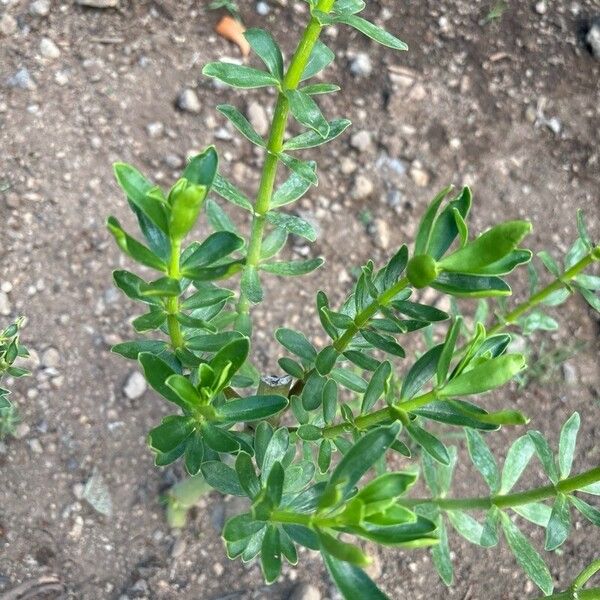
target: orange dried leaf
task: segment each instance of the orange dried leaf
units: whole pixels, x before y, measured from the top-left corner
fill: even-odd
[[[223,16],[216,26],[215,30],[217,34],[231,42],[235,43],[240,49],[243,56],[246,57],[250,54],[250,46],[244,36],[245,28],[241,22],[229,16]]]

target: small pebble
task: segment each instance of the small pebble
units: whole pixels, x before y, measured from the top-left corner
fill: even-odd
[[[29,10],[32,15],[44,17],[48,15],[50,11],[50,0],[36,0],[30,4]]]
[[[185,88],[179,95],[177,99],[177,105],[179,109],[194,114],[198,114],[201,110],[201,106],[199,98],[195,91],[189,88]]]
[[[350,70],[352,74],[356,77],[367,77],[372,74],[373,68],[371,60],[368,54],[360,52],[353,59],[350,64]]]
[[[600,61],[600,19],[595,21],[588,31],[586,37],[586,41],[590,48],[593,56]]]
[[[540,15],[544,15],[547,11],[547,5],[545,0],[539,0],[535,5],[535,9],[536,13]]]
[[[39,47],[41,55],[45,58],[53,60],[58,58],[60,55],[60,50],[58,47],[50,38],[45,37],[41,39]]]
[[[257,3],[256,8],[256,12],[261,16],[267,16],[270,12],[270,8],[267,2],[262,1]]]
[[[164,124],[160,122],[153,122],[146,125],[146,130],[149,137],[154,139],[158,138],[162,136],[164,132]]]
[[[147,388],[147,384],[145,379],[139,371],[134,371],[129,376],[124,386],[123,391],[126,397],[132,400],[139,398],[144,394]]]
[[[428,172],[424,169],[419,161],[414,161],[410,167],[409,174],[414,183],[419,187],[427,187],[429,183],[430,178]]]
[[[361,152],[367,152],[373,148],[372,136],[370,132],[365,130],[360,131],[352,135],[350,142],[351,147]]]
[[[247,118],[256,132],[261,136],[265,136],[269,130],[269,120],[265,109],[263,105],[254,101],[249,103],[247,110]]]
[[[303,582],[296,585],[293,589],[287,600],[321,600],[322,597],[320,591],[316,587],[309,583]]]
[[[358,175],[355,180],[354,185],[352,189],[352,197],[357,200],[363,200],[371,196],[374,190],[374,184],[369,178],[364,175]]]
[[[16,19],[12,16],[5,12],[0,19],[0,34],[7,37],[13,35],[17,30],[18,25]]]
[[[60,365],[61,359],[60,352],[55,348],[51,347],[44,351],[41,357],[41,363],[42,367],[48,368],[52,368],[56,369]]]

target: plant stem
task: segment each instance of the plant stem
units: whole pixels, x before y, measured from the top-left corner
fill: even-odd
[[[314,47],[320,35],[323,26],[312,16],[304,32],[284,78],[277,100],[267,146],[267,154],[255,203],[254,212],[246,260],[246,267],[257,268],[259,264],[265,225],[265,215],[269,209],[277,174],[279,160],[278,156],[282,150],[289,112],[289,104],[284,92],[297,88]],[[250,301],[242,289],[237,305],[237,315],[248,315],[250,310]],[[322,12],[329,13],[335,0],[320,0],[316,8]]]
[[[489,331],[488,335],[496,334],[515,322],[521,316],[545,300],[554,292],[564,287],[587,267],[595,261],[600,260],[600,256],[597,249],[594,249],[561,276],[510,312],[496,325]],[[396,417],[393,409],[388,407],[366,414],[356,418],[353,424],[343,423],[322,428],[322,437],[333,438],[355,427],[361,430],[365,430],[381,424],[394,421]],[[376,313],[380,306],[388,302],[409,284],[401,279],[395,286],[383,294],[360,314],[355,320],[355,325],[359,320],[363,324]],[[437,395],[434,390],[405,402],[395,405],[400,409],[406,412],[419,408],[436,399]],[[342,352],[358,330],[353,324],[335,343],[345,341],[335,348]]]
[[[167,309],[168,315],[167,320],[168,330],[172,345],[174,349],[180,348],[184,345],[184,341],[180,325],[177,319],[177,315],[179,311],[179,300],[178,296],[167,298]],[[180,280],[180,264],[181,244],[181,240],[171,240],[171,255],[168,270],[168,274],[171,279]]]
[[[590,589],[581,590],[577,591],[576,595],[571,591],[567,591],[554,594],[538,598],[537,600],[600,600],[600,588],[588,588]]]
[[[508,326],[515,323],[524,314],[547,299],[553,293],[567,286],[569,282],[582,272],[582,271],[599,258],[596,255],[596,250],[592,250],[578,262],[547,286],[532,296],[526,301],[519,305],[513,310],[503,317],[501,322],[497,323],[487,334],[490,335],[497,333]]]
[[[483,497],[458,498],[416,498],[398,499],[398,503],[407,507],[412,507],[422,504],[433,504],[443,510],[474,510],[481,509],[486,510],[494,506],[503,509],[545,500],[552,498],[560,493],[567,494],[574,492],[586,486],[600,481],[600,467],[596,467],[579,474],[560,481],[555,485],[548,485],[525,491],[508,494]]]

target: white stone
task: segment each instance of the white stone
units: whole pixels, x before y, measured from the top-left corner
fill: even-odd
[[[195,114],[198,114],[201,110],[201,106],[199,98],[195,91],[189,88],[185,88],[179,95],[177,101],[177,105],[181,110]]]
[[[322,597],[320,591],[316,587],[311,584],[307,583],[301,583],[296,585],[289,596],[289,600],[321,600]]]
[[[132,400],[139,398],[144,394],[147,388],[147,384],[145,379],[141,373],[137,371],[133,371],[129,376],[124,386],[123,391],[126,397]]]
[[[45,37],[41,39],[39,47],[41,55],[45,58],[53,60],[58,58],[61,53],[59,47],[49,38]]]
[[[45,17],[49,14],[50,10],[50,0],[36,0],[30,4],[29,10],[32,15]]]
[[[256,132],[261,136],[267,135],[269,128],[269,120],[265,109],[263,105],[254,101],[249,103],[247,110],[247,117]]]
[[[4,13],[0,19],[0,34],[4,36],[9,36],[13,34],[17,31],[17,23],[16,19],[12,16],[6,13]]]
[[[10,315],[12,310],[10,302],[8,296],[4,291],[0,291],[0,315],[5,316]]]
[[[350,70],[353,75],[357,77],[367,77],[371,75],[373,69],[371,60],[368,54],[360,52],[353,59],[350,64]]]
[[[374,186],[372,181],[364,175],[358,175],[355,180],[354,185],[352,191],[352,197],[357,200],[362,200],[370,197],[374,190]]]
[[[411,178],[415,184],[419,187],[427,187],[429,183],[429,175],[427,171],[423,168],[420,162],[414,161],[411,166],[409,172]]]
[[[367,152],[373,148],[372,136],[370,132],[365,130],[361,130],[352,135],[351,139],[350,144],[353,148],[361,152]]]
[[[56,348],[51,347],[44,351],[41,357],[41,363],[42,367],[49,368],[57,368],[60,364],[61,360],[61,356],[59,352]]]
[[[596,59],[600,60],[600,23],[596,22],[589,30],[586,36],[586,41],[590,47],[593,55]]]

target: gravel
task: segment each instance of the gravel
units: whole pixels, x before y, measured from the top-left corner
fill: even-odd
[[[142,374],[138,371],[133,371],[128,377],[122,391],[128,399],[133,400],[140,398],[146,391],[147,387],[146,381]]]
[[[201,105],[200,101],[196,92],[190,88],[184,88],[180,93],[178,97],[176,102],[177,106],[180,110],[194,114],[200,113],[201,109]]]

